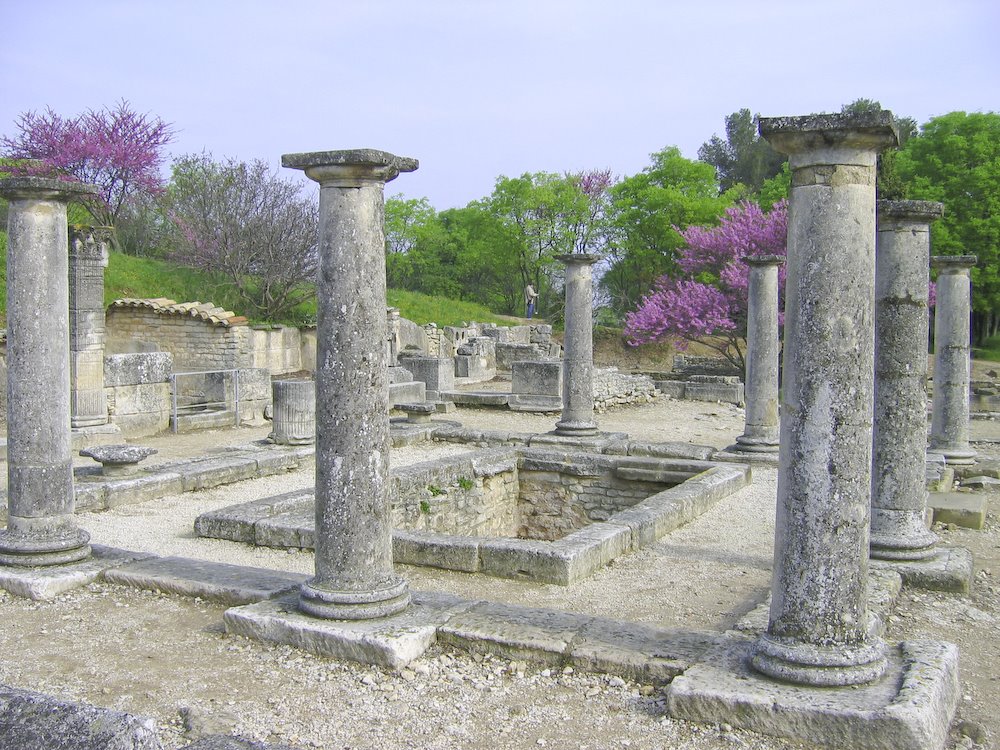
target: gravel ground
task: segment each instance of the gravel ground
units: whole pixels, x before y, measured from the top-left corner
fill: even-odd
[[[165,746],[172,749],[209,732],[236,732],[250,738],[309,748],[637,748],[780,750],[805,746],[721,727],[700,726],[665,718],[662,690],[609,677],[435,649],[399,673],[323,659],[285,647],[264,645],[225,636],[221,627],[222,608],[208,602],[96,584],[42,604],[0,595],[5,627],[0,630],[0,682],[155,717]],[[755,469],[753,485],[727,498],[703,516],[646,549],[624,557],[572,588],[400,566],[414,589],[447,591],[466,597],[556,608],[670,627],[724,631],[765,598],[769,585],[776,477],[773,469]],[[977,559],[977,584],[971,597],[907,591],[889,623],[889,639],[918,636],[954,640],[962,647],[964,697],[950,746],[969,747],[1000,737],[1000,671],[1000,595],[995,584],[1000,571],[1000,526],[997,522],[998,495],[991,494],[991,516],[985,531],[941,529],[944,540],[971,547]],[[312,480],[311,464],[291,473],[80,517],[96,543],[307,573],[312,572],[312,554],[261,549],[193,536],[192,519],[205,510],[308,485]],[[598,417],[601,426],[646,441],[687,441],[723,448],[742,431],[742,411],[732,406],[662,399],[650,405],[615,409]],[[242,429],[149,440],[164,460],[215,447],[247,443],[268,431]],[[460,408],[452,417],[471,427],[539,432],[551,430],[556,417]],[[392,461],[398,466],[465,448],[447,444],[393,450]],[[1000,438],[996,423],[972,423],[977,438]],[[998,445],[982,443],[984,453],[998,454]]]

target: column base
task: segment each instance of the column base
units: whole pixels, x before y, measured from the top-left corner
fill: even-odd
[[[940,454],[944,456],[946,465],[971,465],[975,463],[977,452],[968,447],[940,447],[932,444],[929,451]]]
[[[773,678],[788,682],[816,687],[843,687],[870,683],[879,678],[886,669],[885,645],[881,638],[873,637],[868,642],[856,646],[840,645],[819,645],[775,637],[765,633],[755,643],[752,650],[751,665],[759,672]]]
[[[12,533],[9,529],[0,531],[0,565],[23,567],[41,567],[78,562],[91,557],[90,535],[82,529],[66,530],[61,533],[50,535],[27,535]]]
[[[780,445],[778,437],[770,438],[755,437],[744,435],[736,437],[736,443],[731,449],[738,452],[778,454]]]
[[[561,420],[556,423],[555,434],[562,436],[575,437],[592,436],[598,434],[598,425],[592,421],[565,420]]]
[[[346,620],[364,620],[391,616],[405,610],[411,601],[408,585],[405,579],[396,577],[390,583],[382,588],[370,591],[348,591],[328,589],[317,583],[315,578],[303,584],[300,590],[298,606],[299,610],[306,614],[325,619]]]
[[[936,545],[939,539],[935,533],[926,530],[924,534],[914,535],[896,535],[872,533],[870,539],[870,558],[875,559],[893,561],[918,561],[933,558],[937,553]]]

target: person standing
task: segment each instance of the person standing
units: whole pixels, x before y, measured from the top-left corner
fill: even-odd
[[[529,283],[525,289],[525,297],[527,309],[527,319],[532,319],[535,308],[535,305],[538,295],[533,286]]]

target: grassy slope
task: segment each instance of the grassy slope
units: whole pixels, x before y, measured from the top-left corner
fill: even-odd
[[[105,274],[105,304],[123,297],[150,298],[165,297],[180,302],[210,302],[240,314],[244,313],[231,285],[223,277],[161,261],[112,253]],[[468,321],[490,322],[510,324],[510,320],[493,314],[480,305],[398,290],[389,290],[388,299],[390,305],[400,308],[402,316],[419,324],[433,322],[439,325],[459,325]],[[5,325],[6,311],[6,233],[0,230],[0,326]],[[292,324],[315,320],[316,306],[313,301],[300,306],[283,322]]]

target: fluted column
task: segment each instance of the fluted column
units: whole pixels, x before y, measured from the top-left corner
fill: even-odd
[[[933,256],[932,264],[938,271],[934,334],[934,364],[932,414],[930,444],[931,451],[944,455],[946,462],[952,465],[967,465],[975,462],[976,451],[969,446],[970,326],[971,308],[969,271],[978,261],[975,255],[958,256]]]
[[[386,293],[384,249],[384,184],[403,172],[416,170],[417,161],[373,149],[283,155],[282,166],[300,170],[320,184],[320,215],[317,332],[316,405],[316,513],[315,576],[301,587],[299,606],[305,613],[331,619],[365,619],[391,615],[404,609],[410,600],[407,582],[393,571],[390,509],[387,489],[390,447],[388,413]]]
[[[777,453],[779,445],[779,416],[778,412],[779,364],[778,316],[779,308],[779,289],[778,268],[786,259],[782,256],[750,256],[743,259],[749,268],[746,368],[745,379],[745,431],[736,440],[738,451],[752,453]]]
[[[556,256],[565,266],[565,311],[563,401],[561,417],[556,424],[555,434],[565,436],[589,436],[597,433],[597,424],[594,417],[593,376],[593,313],[592,266],[601,259],[599,255],[576,253]]]
[[[8,527],[0,533],[0,565],[43,566],[79,561],[90,556],[89,534],[78,526],[74,514],[74,492],[71,456],[67,201],[91,196],[96,190],[91,186],[38,177],[15,177],[0,180],[0,194],[9,200],[7,263],[8,377],[7,423]]]
[[[928,494],[925,479],[927,419],[926,406],[930,223],[942,215],[942,204],[920,201],[879,201],[877,205],[878,228],[876,262],[876,342],[873,483],[870,550],[873,558],[889,560],[919,560],[934,556],[937,537],[926,526],[925,517]]]
[[[104,298],[104,270],[107,265],[107,247],[110,237],[110,230],[102,227],[72,227],[69,234],[69,315],[70,337],[70,384],[71,424],[74,428],[107,424],[108,413],[104,384],[105,319]]]
[[[871,478],[874,362],[875,166],[878,152],[897,143],[895,123],[889,112],[862,115],[824,115],[760,119],[760,134],[789,158],[792,176],[789,211],[784,357],[774,566],[769,626],[755,644],[752,664],[758,671],[781,680],[817,686],[840,686],[874,681],[885,669],[884,647],[868,609],[867,586]]]

